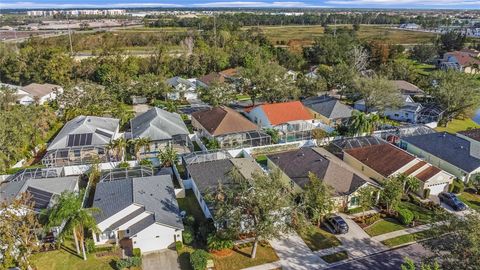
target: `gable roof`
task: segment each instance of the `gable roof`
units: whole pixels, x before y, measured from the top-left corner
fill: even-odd
[[[468,53],[463,52],[459,51],[455,51],[453,52],[449,52],[445,53],[445,57],[443,58],[449,58],[447,57],[453,56],[461,66],[466,67],[470,66],[474,64],[479,64],[480,66],[480,60],[473,57]]]
[[[202,125],[211,135],[216,136],[228,134],[233,133],[246,132],[250,131],[257,130],[257,126],[246,118],[234,110],[225,106],[216,107],[205,110],[192,113],[192,117]]]
[[[470,155],[470,142],[458,136],[445,132],[441,132],[439,133],[433,133],[408,137],[402,138],[402,140],[449,163],[467,172],[471,172],[480,167],[480,159],[477,158]]]
[[[37,211],[44,209],[46,209],[54,195],[59,195],[65,191],[74,191],[78,184],[78,176],[69,176],[67,177],[43,178],[36,179],[34,178],[24,178],[18,181],[12,181],[0,183],[0,201],[5,201],[9,202],[18,197],[21,193],[28,192],[32,195],[31,199],[34,203],[34,209]]]
[[[178,76],[177,76],[170,78],[166,80],[166,83],[171,86],[174,87],[181,84],[185,85],[188,87],[194,87],[195,85],[194,83],[188,80]]]
[[[336,119],[347,118],[351,117],[352,112],[353,108],[342,103],[338,100],[334,98],[326,96],[322,96],[316,97],[309,98],[303,101],[304,105],[314,111],[330,119]]]
[[[220,182],[225,185],[231,184],[231,180],[229,174],[233,168],[237,168],[241,175],[246,179],[250,179],[253,173],[262,171],[258,164],[252,158],[235,158],[233,159],[223,159],[198,163],[194,163],[187,165],[187,170],[194,181],[199,191],[203,194],[211,192],[215,190]]]
[[[277,125],[286,123],[291,121],[306,120],[311,120],[312,116],[309,112],[300,101],[292,101],[290,102],[277,103],[269,104],[263,104],[255,107],[263,110],[271,125]]]
[[[201,82],[208,86],[211,84],[216,81],[221,83],[225,82],[225,77],[220,74],[216,72],[212,72],[208,74],[201,77],[196,80]]]
[[[65,148],[69,147],[69,135],[78,134],[91,134],[91,143],[85,145],[105,145],[109,143],[117,129],[119,125],[119,119],[91,116],[78,116],[66,123],[54,139],[49,145],[47,149],[48,151],[52,150]]]
[[[410,162],[416,158],[414,156],[390,144],[378,144],[359,148],[349,149],[344,151],[364,164],[380,174],[385,177],[388,177]]]
[[[49,94],[57,89],[61,89],[61,86],[47,83],[45,84],[32,83],[28,85],[23,87],[22,86],[22,90],[28,93],[32,96],[37,97],[42,97]]]
[[[394,80],[392,81],[396,88],[400,90],[402,94],[407,95],[419,95],[424,94],[424,91],[417,86],[411,83],[404,80]]]
[[[155,107],[136,117],[131,120],[131,129],[133,138],[148,138],[153,141],[166,140],[171,140],[174,135],[188,135],[189,132],[185,124],[179,114],[169,112]]]
[[[183,224],[180,216],[180,212],[176,198],[172,181],[170,175],[157,175],[155,176],[132,178],[97,183],[93,204],[93,206],[98,208],[102,211],[94,216],[98,224],[131,205],[135,204],[143,207],[144,211],[151,214],[130,227],[131,235],[142,230],[155,222],[175,228],[183,229]]]
[[[301,149],[275,154],[267,155],[268,159],[283,171],[290,179],[303,188],[309,183],[308,173],[311,172],[328,185],[334,188],[336,196],[350,195],[367,182],[375,184],[372,180],[358,172],[350,166],[322,148],[299,148]]]

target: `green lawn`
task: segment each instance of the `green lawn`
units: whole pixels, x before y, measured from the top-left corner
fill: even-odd
[[[432,221],[434,217],[434,213],[428,209],[424,208],[412,203],[403,201],[399,203],[398,208],[403,209],[407,209],[413,212],[420,222],[424,224],[432,222]]]
[[[407,228],[407,227],[401,224],[395,219],[389,218],[385,218],[387,219],[382,219],[373,224],[365,229],[365,230],[371,237],[375,236]]]
[[[480,195],[478,195],[466,192],[464,192],[459,195],[458,196],[459,199],[471,208],[477,211],[480,211]]]
[[[257,251],[255,259],[251,259],[250,256],[252,247],[246,247],[238,250],[234,250],[232,254],[225,257],[218,257],[212,254],[216,270],[232,270],[241,269],[263,264],[274,262],[280,260],[275,252],[271,247],[267,246],[258,245]]]
[[[466,119],[455,119],[448,123],[446,127],[438,127],[434,129],[439,132],[446,131],[450,133],[457,133],[458,131],[462,131],[472,128],[470,129],[476,128],[480,128],[480,125],[476,124],[473,120],[469,118],[464,118]]]
[[[42,270],[79,270],[88,269],[109,270],[114,269],[114,261],[119,259],[119,257],[115,256],[96,257],[95,254],[88,254],[86,262],[82,258],[76,255],[75,247],[71,241],[66,241],[65,247],[58,250],[34,254],[31,260],[35,269]]]
[[[360,207],[355,207],[357,208],[348,209],[346,212],[346,213],[351,215],[354,214],[362,213],[363,211],[364,210]],[[368,210],[369,209],[365,210],[368,211]]]
[[[421,240],[427,238],[431,236],[431,232],[430,230],[426,230],[426,231],[419,232],[411,234],[404,235],[389,239],[382,241],[383,244],[389,247],[393,247],[412,242]]]
[[[263,166],[267,166],[267,156],[265,155],[258,155],[255,159],[257,163],[258,163]]]
[[[307,229],[303,232],[299,232],[299,234],[308,247],[313,251],[324,249],[341,245],[341,242],[332,234],[323,230],[322,229],[312,225]]]
[[[193,191],[191,190],[185,190],[186,194],[185,198],[179,198],[177,199],[179,206],[180,209],[186,211],[187,215],[192,215],[195,219],[197,221],[202,223],[207,221],[201,208],[197,200]]]
[[[236,96],[236,100],[239,101],[246,101],[250,100],[250,96],[245,94],[240,94]]]
[[[346,251],[340,251],[342,252],[335,253],[328,255],[326,255],[321,257],[324,261],[328,263],[332,263],[340,261],[347,259],[348,259],[348,255]]]

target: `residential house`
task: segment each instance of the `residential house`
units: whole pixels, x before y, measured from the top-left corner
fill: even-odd
[[[299,101],[290,101],[292,102],[287,102],[268,104],[262,104],[246,110],[246,116],[261,128],[273,128],[284,133],[303,131],[308,131],[315,128],[313,116],[307,108]]]
[[[420,159],[393,145],[388,143],[379,144],[345,150],[343,160],[350,165],[376,181],[381,182],[388,178],[403,174],[407,176],[415,177],[420,182],[420,187],[416,192],[421,196],[423,196],[426,188],[430,190],[430,195],[435,195],[448,190],[448,186],[452,183],[455,177],[451,174],[442,170],[435,166]]]
[[[258,130],[257,126],[239,113],[228,107],[224,106],[220,106],[201,111],[195,112],[191,114],[192,125],[198,133],[199,137],[204,137],[208,139],[213,139],[217,140],[222,148],[228,148],[243,145],[263,145],[270,142],[270,137]]]
[[[421,29],[421,26],[415,23],[404,23],[399,26],[399,28],[410,30],[416,30]]]
[[[48,84],[47,83],[43,84],[32,83],[28,85],[18,88],[17,89],[17,103],[24,105],[28,105],[30,104],[37,103],[41,105],[45,103],[56,99],[58,93],[62,93],[63,89],[60,85]]]
[[[319,119],[323,123],[333,127],[344,124],[347,124],[351,117],[353,109],[349,106],[344,104],[337,99],[327,96],[320,96],[308,98],[303,101],[304,106],[308,109],[315,119]]]
[[[190,180],[184,180],[185,188],[192,189],[206,218],[213,218],[214,210],[213,205],[205,200],[205,197],[214,194],[220,184],[225,186],[231,184],[233,180],[230,175],[231,171],[235,169],[246,179],[251,179],[253,173],[262,173],[262,170],[258,164],[251,158],[223,158],[209,161],[191,163],[186,166],[186,169]]]
[[[85,164],[93,163],[98,160],[102,162],[115,161],[119,161],[121,153],[116,153],[116,155],[111,155],[108,151],[107,146],[111,141],[120,137],[119,130],[119,119],[91,116],[79,116],[67,122],[57,135],[52,142],[48,144],[47,151],[41,162],[47,166],[63,166]]]
[[[93,207],[100,209],[100,212],[94,215],[100,232],[93,235],[95,245],[109,244],[118,244],[125,250],[126,254],[131,254],[133,248],[140,248],[142,254],[166,249],[171,246],[177,241],[182,241],[183,224],[173,186],[171,175],[158,175],[154,176],[128,178],[110,181],[99,182],[96,187],[93,203]]]
[[[182,99],[189,100],[193,100],[198,99],[196,88],[197,88],[195,79],[185,79],[178,76],[176,76],[167,80],[166,82],[171,88],[172,86],[173,91],[167,94],[168,99],[173,100],[178,100]]]
[[[425,95],[425,92],[417,86],[411,83],[404,80],[393,80],[392,82],[402,95],[415,96],[421,96]]]
[[[189,132],[184,122],[179,114],[166,111],[157,107],[153,107],[144,113],[133,118],[130,122],[132,137],[134,139],[143,138],[147,138],[151,141],[149,147],[144,147],[140,150],[142,155],[147,156],[152,155],[156,156],[159,152],[167,147],[172,147],[179,153],[184,153],[189,152],[189,148],[191,144],[189,137]]]
[[[386,108],[383,114],[390,119],[403,122],[413,123],[417,123],[419,119],[420,112],[423,108],[421,104],[414,101],[411,96],[407,95],[402,95],[402,99],[403,105],[397,108]]]
[[[458,178],[467,181],[474,175],[480,172],[480,154],[479,129],[460,132],[456,135],[445,132],[425,134],[421,135],[407,137],[401,138],[400,147],[415,155],[452,174]]]
[[[334,198],[339,209],[345,209],[358,207],[358,199],[356,196],[358,190],[367,186],[379,187],[378,183],[370,179],[324,149],[322,148],[299,148],[301,149],[291,151],[267,155],[267,165],[269,169],[280,169],[282,172],[283,180],[296,192],[302,192],[307,184],[310,182],[309,173],[313,173],[327,185],[333,188]]]
[[[437,61],[437,66],[441,69],[445,70],[452,69],[460,71],[467,73],[474,74],[480,73],[480,59],[473,53],[469,51],[455,51],[451,52],[448,52],[444,54],[443,58]]]
[[[221,83],[225,82],[225,76],[223,76],[219,73],[215,72],[212,72],[199,78],[197,78],[197,87],[206,88],[210,87],[213,83]]]

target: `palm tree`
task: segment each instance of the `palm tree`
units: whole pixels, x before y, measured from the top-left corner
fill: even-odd
[[[369,113],[371,114],[366,114],[366,113],[354,110],[352,114],[350,125],[351,133],[353,135],[361,135],[365,133],[370,134],[378,128],[378,125],[380,121],[380,116],[377,114]]]
[[[177,158],[177,153],[175,149],[174,150],[172,146],[166,146],[164,150],[159,153],[158,157],[161,161],[163,166],[167,167],[171,166],[176,162]]]
[[[115,150],[115,142],[116,141],[112,140],[105,146],[106,151],[107,149],[107,154],[109,158],[109,160],[111,155],[110,151]],[[117,155],[115,154],[114,154],[115,156]]]
[[[124,137],[122,137],[113,141],[117,159],[118,161],[120,158],[120,156],[123,162],[125,149],[128,143]]]
[[[52,227],[60,226],[65,222],[63,229],[59,235],[59,238],[63,240],[68,233],[73,235],[77,252],[80,256],[79,242],[82,250],[83,259],[86,260],[86,254],[84,242],[85,236],[84,234],[85,230],[95,232],[99,232],[96,222],[92,214],[99,211],[97,208],[83,208],[83,197],[84,191],[78,193],[67,191],[61,194],[58,199],[56,204],[46,212],[47,220],[45,227],[49,231]]]
[[[140,160],[140,152],[143,147],[144,152],[149,152],[150,150],[150,145],[151,141],[150,138],[146,137],[144,138],[140,138],[133,140],[134,150],[137,160]]]

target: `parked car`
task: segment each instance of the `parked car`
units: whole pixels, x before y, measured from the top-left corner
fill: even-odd
[[[449,206],[454,210],[457,211],[462,211],[467,209],[466,205],[458,199],[456,195],[452,193],[443,192],[438,195],[440,202],[442,202]]]
[[[344,234],[348,232],[349,228],[347,223],[346,222],[342,217],[336,215],[334,216],[328,217],[326,220],[326,225],[331,229],[333,233],[338,234]]]

